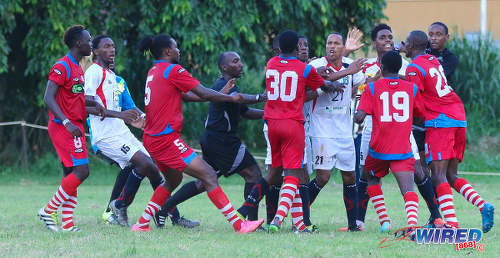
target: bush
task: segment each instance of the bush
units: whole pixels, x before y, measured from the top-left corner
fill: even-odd
[[[497,128],[500,128],[500,107],[499,103],[500,95],[500,52],[494,41],[489,37],[480,37],[475,39],[471,39],[455,35],[449,43],[449,49],[459,57],[459,63],[452,80],[455,83],[452,86],[464,103],[467,114],[468,126],[468,139],[477,140],[482,136],[486,136],[498,134]]]

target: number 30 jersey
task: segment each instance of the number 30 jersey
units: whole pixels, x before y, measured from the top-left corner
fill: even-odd
[[[267,99],[264,110],[264,119],[292,119],[300,122],[304,122],[303,107],[305,101],[306,91],[306,87],[315,90],[324,84],[323,78],[317,73],[315,68],[300,61],[296,57],[283,58],[277,55],[269,60],[266,67],[266,87]]]
[[[310,111],[310,126],[308,135],[313,137],[336,138],[352,138],[352,127],[351,106],[352,90],[353,86],[358,85],[364,82],[364,76],[362,72],[358,72],[358,73],[341,78],[336,81],[342,83],[345,87],[343,92],[331,92],[325,93],[317,98],[310,101],[305,105],[311,105]],[[351,59],[343,57],[342,66],[337,68],[330,65],[326,57],[324,57],[311,61],[311,65],[316,68],[323,67],[327,67],[333,72],[337,72],[346,69],[352,61]]]
[[[376,159],[387,160],[402,160],[413,157],[410,141],[410,135],[412,127],[413,117],[423,117],[423,111],[420,105],[415,105],[416,102],[422,100],[417,85],[399,79],[386,77],[377,81],[368,83],[366,88],[362,95],[358,109],[363,111],[368,115],[372,115],[373,127],[369,151],[369,155]]]
[[[406,79],[416,84],[422,94],[422,100],[425,107],[425,126],[438,128],[455,127],[466,127],[467,123],[463,104],[459,97],[447,83],[447,80],[442,67],[436,57],[428,55],[421,55],[416,57],[406,70]]]
[[[145,102],[146,122],[144,134],[151,136],[155,136],[166,135],[174,132],[181,133],[183,119],[182,112],[182,97],[181,93],[189,91],[201,83],[194,78],[184,68],[179,65],[170,63],[163,61],[156,61],[155,65],[148,72],[145,88]]]

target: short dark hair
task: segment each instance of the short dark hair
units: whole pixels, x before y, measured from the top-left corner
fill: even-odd
[[[165,48],[171,48],[172,46],[172,39],[173,39],[170,35],[166,34],[157,34],[159,35],[151,36],[147,36],[143,38],[139,44],[139,50],[143,52],[149,50],[150,50],[154,58],[157,59],[161,57],[162,51]]]
[[[401,68],[402,64],[402,58],[398,51],[387,51],[383,56],[381,61],[383,68],[383,70],[391,73],[395,73],[397,74]]]
[[[385,29],[390,31],[392,34],[392,30],[391,27],[384,23],[382,23],[377,25],[372,29],[371,33],[371,37],[372,41],[375,41],[377,37],[378,32]]]
[[[279,45],[282,53],[287,54],[293,53],[293,51],[297,49],[298,39],[298,35],[295,31],[289,30],[288,30],[281,33],[280,32],[279,41]]]
[[[305,35],[299,34],[298,35],[298,39],[299,39],[303,38],[307,40],[307,37]]]
[[[111,38],[107,35],[99,35],[95,37],[92,41],[92,48],[94,49],[98,49],[101,39],[102,40],[106,38]]]
[[[409,44],[410,44],[415,48],[420,50],[424,50],[428,47],[429,41],[426,33],[422,31],[418,30],[413,30],[415,31],[411,31],[408,37]]]
[[[442,26],[444,29],[446,35],[448,35],[448,27],[443,23],[438,21],[433,23],[429,26],[437,25]]]
[[[232,51],[228,51],[221,53],[218,57],[218,66],[221,71],[222,71],[222,65],[225,65],[226,63],[226,56],[230,53],[235,53]]]
[[[339,32],[333,32],[329,34],[328,37],[331,35],[336,35],[340,37],[341,37],[343,44],[345,44],[345,40],[343,35]]]
[[[86,28],[82,25],[71,25],[73,26],[68,27],[64,33],[63,38],[63,42],[70,48],[74,47],[76,42],[81,38],[81,34],[85,29]]]

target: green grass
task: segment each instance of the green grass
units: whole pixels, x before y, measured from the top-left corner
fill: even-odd
[[[37,210],[49,200],[57,188],[60,181],[58,167],[54,168],[54,159],[49,157],[41,160],[31,167],[40,170],[33,176],[16,172],[14,168],[0,170],[0,222],[0,256],[18,257],[25,256],[159,256],[165,257],[192,256],[210,257],[219,256],[256,256],[318,257],[341,256],[362,257],[373,256],[408,257],[419,256],[446,257],[458,255],[484,256],[495,257],[500,251],[499,226],[494,227],[491,232],[484,235],[482,242],[485,246],[485,251],[481,253],[475,250],[464,250],[456,252],[453,245],[418,245],[412,242],[403,241],[386,248],[377,248],[381,238],[387,235],[377,233],[378,223],[376,215],[370,203],[366,218],[367,227],[365,232],[353,233],[336,232],[336,229],[346,225],[346,217],[342,197],[341,180],[337,172],[333,177],[337,185],[327,184],[312,207],[311,220],[321,229],[319,234],[297,236],[290,232],[290,223],[288,218],[279,234],[271,235],[261,232],[244,235],[233,234],[231,227],[220,213],[209,201],[205,193],[186,202],[179,207],[182,214],[189,218],[201,220],[201,226],[190,230],[169,226],[162,230],[154,228],[152,233],[134,233],[125,228],[103,224],[100,218],[107,201],[117,169],[91,157],[91,176],[79,189],[79,205],[75,212],[75,222],[84,231],[79,233],[50,233],[36,216]],[[402,198],[392,176],[387,176],[383,185],[389,215],[393,222],[393,228],[400,228],[406,225]],[[500,209],[500,199],[498,193],[500,186],[500,177],[466,176],[483,197]],[[455,194],[455,206],[461,226],[480,228],[481,218],[478,210],[468,203],[460,196]],[[238,207],[242,202],[243,181],[239,176],[220,179],[222,187],[234,205]],[[130,223],[137,221],[152,193],[151,187],[145,182],[138,193],[135,201],[129,208]],[[420,199],[419,222],[424,223],[429,215],[424,201]],[[259,208],[260,216],[265,217],[264,201]]]

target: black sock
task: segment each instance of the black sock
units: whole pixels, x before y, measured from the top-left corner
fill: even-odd
[[[356,197],[357,193],[356,184],[344,184],[343,187],[343,192],[344,202],[347,214],[348,221],[348,225],[349,229],[356,228],[356,215],[357,211],[356,207],[357,205]]]
[[[281,184],[279,185],[272,185],[270,186],[268,194],[266,196],[266,206],[267,220],[267,224],[270,224],[274,218],[277,210],[279,199],[279,195],[281,188]]]
[[[169,212],[168,210],[168,214],[172,222],[173,223],[177,223],[180,218],[180,213],[176,206],[174,206]]]
[[[149,180],[153,190],[156,190],[156,188],[165,182],[163,178],[159,175],[158,176],[150,177],[148,177]]]
[[[438,205],[435,196],[435,192],[430,179],[427,175],[422,182],[418,184],[417,185],[420,193],[426,202],[429,210],[433,219],[440,218],[441,218]]]
[[[367,205],[370,198],[366,191],[367,187],[367,182],[360,178],[358,188],[357,216],[357,220],[364,222],[367,208]]]
[[[312,225],[311,221],[310,220],[310,215],[309,202],[310,198],[309,194],[308,185],[306,184],[300,184],[299,191],[300,195],[302,199],[303,219],[304,225],[305,223],[306,227]]]
[[[116,207],[120,208],[128,206],[132,202],[135,197],[135,195],[137,192],[144,177],[137,172],[134,168],[129,175],[126,182],[125,181],[125,185],[123,188],[122,192],[116,202]]]
[[[205,192],[199,190],[196,185],[196,181],[192,181],[185,184],[168,199],[163,206],[160,211],[160,215],[163,216],[167,216],[169,212],[172,216],[174,212],[175,213],[176,206],[181,203],[203,192]]]
[[[256,184],[252,184],[246,183],[245,186],[245,201],[242,206],[237,211],[244,217],[248,217],[249,220],[258,220],[258,207],[259,203],[263,197],[269,192],[269,186],[267,182],[262,177]],[[247,193],[248,187],[249,189],[248,193]],[[250,189],[250,184],[252,186]]]
[[[315,200],[322,188],[318,184],[316,178],[309,182],[308,186],[309,190],[310,201],[310,205],[312,205],[312,204]]]
[[[110,198],[109,202],[116,199],[120,196],[122,190],[129,175],[133,168],[133,166],[128,166],[122,169],[121,169],[116,178],[113,188]],[[106,211],[110,211],[110,207],[107,207]]]

